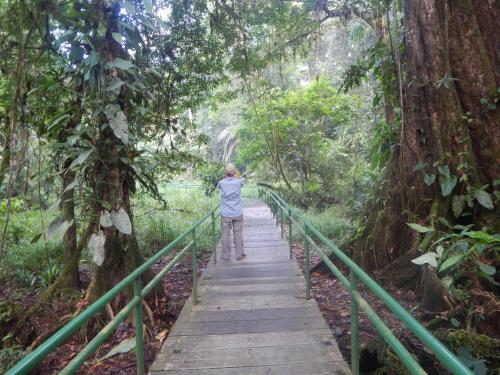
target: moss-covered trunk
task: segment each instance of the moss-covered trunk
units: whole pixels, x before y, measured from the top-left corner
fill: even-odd
[[[63,245],[64,249],[63,256],[62,282],[61,286],[64,288],[71,288],[78,289],[80,285],[79,268],[80,252],[77,247],[77,241],[75,215],[74,188],[66,190],[69,185],[75,180],[75,173],[69,170],[64,173],[62,178],[63,182],[63,192],[61,204],[62,208],[63,220],[72,222],[72,224],[65,233],[63,239]]]
[[[131,229],[124,230],[115,224],[111,225],[100,225],[96,232],[104,234],[104,258],[102,264],[97,266],[92,280],[87,290],[86,298],[92,302],[107,291],[143,262],[133,228],[133,217],[130,202],[130,195],[134,183],[132,170],[123,160],[128,160],[127,151],[130,147],[128,143],[129,122],[129,97],[126,85],[122,86],[118,93],[103,90],[116,76],[126,82],[128,75],[118,67],[106,68],[106,64],[112,63],[118,58],[127,59],[120,43],[115,41],[112,34],[118,32],[118,19],[120,11],[119,3],[96,0],[92,3],[96,23],[106,25],[106,34],[97,40],[94,45],[101,57],[101,68],[99,80],[102,84],[102,104],[97,125],[98,130],[94,142],[97,154],[94,165],[92,180],[96,210],[102,215],[106,213],[117,213],[123,209],[128,217],[125,221],[130,221]],[[121,132],[111,128],[111,117],[119,124]],[[147,280],[151,275],[146,275]]]
[[[438,227],[437,218],[442,217],[455,220],[451,210],[451,200],[454,195],[467,193],[467,189],[488,185],[486,191],[491,192],[493,182],[500,174],[500,110],[486,103],[493,103],[499,94],[497,89],[500,84],[500,48],[495,31],[500,27],[500,13],[498,3],[478,0],[445,1],[423,0],[419,2],[407,1],[404,7],[405,53],[404,115],[405,121],[401,128],[399,147],[395,149],[387,166],[385,182],[380,191],[381,199],[370,208],[367,229],[356,245],[355,255],[358,261],[368,270],[380,269],[395,264],[401,271],[400,257],[408,267],[404,283],[413,278],[416,270],[412,268],[407,253],[417,254],[416,247],[419,243],[406,222],[425,222]],[[457,177],[457,183],[450,194],[443,196],[440,185],[446,181],[437,168],[449,168],[450,174]],[[488,210],[480,207],[474,207],[475,225],[488,224]],[[435,182],[427,185],[422,177],[435,175]]]
[[[96,167],[96,185],[95,192],[102,208],[101,213],[109,207],[113,212],[124,208],[132,224],[133,222],[132,213],[130,205],[130,189],[131,177],[126,167],[120,160],[119,141],[115,138],[113,143],[113,135],[108,132],[107,137],[103,137],[98,148],[99,155]],[[105,240],[104,248],[105,252],[104,261],[102,265],[96,267],[95,273],[87,292],[87,298],[93,300],[102,295],[134,269],[143,262],[134,233],[128,234],[122,233],[114,226],[103,228]]]

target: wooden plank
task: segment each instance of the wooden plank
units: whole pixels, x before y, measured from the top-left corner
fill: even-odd
[[[235,310],[274,308],[290,308],[311,306],[316,303],[312,300],[306,300],[305,297],[299,296],[251,296],[247,297],[221,298],[200,298],[201,303],[192,307],[194,310],[199,311]]]
[[[176,326],[174,330],[169,334],[175,336],[192,336],[232,334],[239,333],[254,333],[298,331],[324,328],[324,322],[318,319],[312,319],[308,317],[306,318],[289,318],[279,319],[257,320],[214,321],[204,322],[184,322]]]
[[[315,306],[309,306],[294,309],[280,308],[241,310],[236,310],[228,311],[224,310],[214,311],[186,311],[179,321],[186,322],[204,322],[217,321],[224,322],[238,320],[243,320],[247,321],[256,320],[281,319],[290,318],[317,318],[321,316],[319,309]]]
[[[283,365],[265,366],[256,365],[254,366],[231,368],[216,368],[206,369],[184,370],[175,369],[173,370],[160,370],[160,372],[155,370],[150,372],[151,375],[157,375],[161,374],[168,375],[174,374],[183,375],[348,375],[350,372],[345,364],[341,362],[327,362],[323,363],[288,364]]]
[[[168,339],[165,344],[164,351],[168,354],[175,350],[185,351],[183,352],[213,349],[219,349],[261,347],[297,345],[317,345],[328,342],[333,342],[329,329],[325,328],[320,329],[285,332],[249,333],[222,335],[190,336],[173,336]]]
[[[230,348],[222,350],[204,350],[192,351],[185,353],[181,351],[174,351],[164,361],[157,364],[158,368],[166,370],[173,369],[202,369],[218,367],[218,368],[231,367],[246,367],[258,364],[262,366],[284,365],[298,363],[316,363],[333,362],[337,360],[328,346],[324,345],[287,345],[289,346],[269,347],[253,347],[242,349],[236,349]]]

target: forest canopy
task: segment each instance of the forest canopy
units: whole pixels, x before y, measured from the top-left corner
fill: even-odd
[[[262,0],[7,0],[0,3],[0,263],[0,335],[0,358],[11,365],[48,333],[36,325],[36,317],[49,315],[56,304],[66,300],[67,316],[96,300],[217,202],[214,189],[226,163],[233,161],[250,184],[266,182],[297,208],[379,282],[415,292],[429,327],[455,352],[464,347],[477,374],[493,373],[498,363],[499,326],[500,176],[500,51],[496,35],[500,24],[499,1],[466,1],[324,0],[302,1]],[[204,193],[190,198],[171,190],[172,182],[202,185]],[[25,293],[34,296],[28,305],[22,303]],[[155,277],[152,268],[144,280]]]

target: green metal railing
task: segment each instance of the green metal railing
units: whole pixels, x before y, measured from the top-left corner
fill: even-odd
[[[400,320],[406,327],[410,329],[444,366],[454,374],[465,375],[473,374],[454,354],[427,330],[400,305],[378,284],[332,242],[322,234],[297,210],[289,205],[265,184],[259,184],[259,196],[267,203],[276,219],[276,225],[281,224],[281,232],[283,237],[283,225],[287,221],[289,232],[288,238],[290,249],[290,258],[292,258],[292,232],[298,231],[303,235],[305,264],[304,268],[306,281],[306,299],[310,298],[311,281],[310,268],[310,248],[313,248],[324,263],[350,293],[351,305],[351,370],[354,375],[359,375],[358,317],[358,310],[363,311],[376,328],[378,332],[398,356],[411,374],[427,374],[415,359],[407,350],[357,290],[357,286],[360,282],[370,289]],[[325,247],[349,270],[349,279],[332,263],[327,255],[312,237],[313,236]]]
[[[7,372],[6,375],[26,374],[33,369],[50,353],[64,342],[87,321],[94,315],[102,310],[117,295],[126,291],[128,287],[133,286],[133,296],[129,302],[73,359],[59,374],[74,374],[79,368],[113,332],[116,327],[133,312],[135,319],[135,332],[136,344],[135,348],[136,360],[136,374],[144,375],[144,346],[142,301],[160,282],[167,272],[174,266],[190,251],[192,256],[193,294],[193,303],[197,304],[197,257],[198,251],[197,240],[209,230],[214,250],[213,261],[216,262],[216,256],[215,251],[217,242],[216,225],[216,219],[219,215],[218,208],[214,208],[168,245],[131,273],[115,286],[54,334],[48,339]],[[141,282],[143,273],[161,258],[169,254],[175,248],[182,244],[188,238],[188,242],[148,284],[142,287]]]

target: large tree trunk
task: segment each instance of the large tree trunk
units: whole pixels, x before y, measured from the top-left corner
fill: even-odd
[[[438,226],[437,218],[441,216],[453,220],[450,208],[452,195],[467,193],[467,189],[489,184],[487,191],[491,193],[492,183],[500,174],[500,111],[481,104],[481,98],[492,104],[498,96],[497,88],[500,84],[500,47],[495,32],[500,26],[499,3],[479,0],[441,1],[433,0],[405,1],[404,18],[406,49],[406,80],[404,88],[405,108],[405,121],[401,131],[401,145],[393,154],[387,166],[386,182],[381,191],[382,200],[372,206],[366,233],[357,243],[356,257],[367,270],[382,269],[407,253],[415,250],[414,235],[405,223],[412,221],[428,221],[431,225]],[[458,177],[458,183],[450,195],[443,197],[439,186],[440,176],[433,163],[449,166],[450,172]],[[475,206],[471,218],[478,227],[495,225],[489,218],[491,211]],[[422,172],[437,175],[436,182],[428,187],[424,182]],[[416,163],[426,163],[425,171],[414,171]]]
[[[64,191],[75,179],[75,171],[68,170],[62,175],[63,185],[63,192],[61,206],[64,221],[72,221],[72,224],[65,233],[63,239],[63,245],[64,249],[63,258],[62,280],[61,287],[68,288],[78,289],[80,285],[79,268],[80,252],[77,247],[77,241],[75,215],[74,188]],[[65,167],[67,168],[72,160],[67,160]]]
[[[128,111],[128,99],[127,90],[124,85],[118,95],[108,94],[104,97],[104,107],[98,122],[98,132],[95,143],[97,154],[94,170],[94,193],[97,200],[97,212],[125,210],[133,226],[133,217],[130,202],[130,191],[133,186],[133,178],[129,168],[123,161],[127,156],[127,146],[113,131],[110,126],[105,124],[108,121],[104,112],[110,105],[120,109],[127,118]],[[133,228],[131,234],[122,233],[114,225],[103,228],[105,238],[104,249],[104,263],[96,268],[94,276],[87,290],[86,298],[91,301],[102,295],[144,261],[139,251],[138,245]],[[120,10],[118,2],[113,3],[108,7],[106,1],[98,0],[93,2],[96,18],[107,22],[107,30],[105,38],[100,39],[100,43],[96,47],[103,59],[102,64],[113,61],[118,57],[125,58],[121,45],[112,38],[112,32],[118,32],[118,17]],[[104,88],[116,75],[125,81],[128,77],[120,69],[115,68],[101,73],[101,80]],[[145,278],[150,278],[150,273]]]
[[[11,147],[12,133],[12,129],[10,120],[6,116],[4,121],[2,121],[3,127],[3,143],[2,154],[0,164],[0,187],[3,182],[8,171],[10,164]]]
[[[104,228],[105,242],[105,256],[104,263],[97,267],[92,281],[87,291],[87,298],[92,300],[103,294],[143,262],[134,233],[130,235],[122,233],[113,226]],[[117,212],[121,207],[126,211],[132,223],[132,213],[130,205],[130,184],[132,180],[126,167],[120,160],[120,154],[116,137],[110,133],[108,128],[107,137],[103,137],[98,148],[99,158],[96,176],[97,180],[96,191],[102,206],[110,207]],[[110,142],[114,136],[114,143]]]

